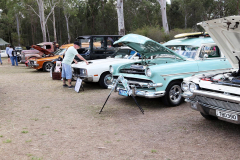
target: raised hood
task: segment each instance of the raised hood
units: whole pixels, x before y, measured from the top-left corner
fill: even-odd
[[[174,55],[180,58],[185,60],[185,58],[179,55],[170,49],[169,49],[166,47],[155,41],[151,40],[151,39],[144,36],[139,35],[135,34],[129,34],[124,36],[114,43],[114,44],[121,43],[129,47],[138,52],[142,56],[147,58],[148,57],[159,54],[165,54]]]
[[[228,17],[205,21],[197,24],[202,26],[209,34],[229,61],[234,68],[239,68],[238,63],[238,59],[236,58],[237,56],[240,60],[240,25],[239,27],[240,20],[240,16],[230,16]]]
[[[32,45],[32,49],[33,48],[42,52],[46,55],[52,54],[50,52],[45,49],[41,48],[41,47],[36,45]]]

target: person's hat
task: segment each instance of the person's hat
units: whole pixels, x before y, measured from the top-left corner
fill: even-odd
[[[77,41],[75,41],[74,44],[80,46],[80,43]]]

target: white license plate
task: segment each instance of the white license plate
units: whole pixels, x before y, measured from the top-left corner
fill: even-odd
[[[227,112],[222,111],[218,110],[216,110],[216,114],[219,118],[220,117],[231,120],[238,121],[238,115],[229,113]]]

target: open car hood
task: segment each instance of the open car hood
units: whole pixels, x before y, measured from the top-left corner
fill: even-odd
[[[239,27],[240,20],[240,16],[231,16],[227,17],[211,20],[198,23],[198,25],[201,25],[209,34],[229,61],[234,68],[239,68],[238,63],[238,59],[236,58],[237,56],[240,60],[240,25]]]
[[[42,52],[46,55],[52,54],[50,52],[45,49],[41,48],[41,47],[36,45],[32,45],[31,47]]]
[[[114,42],[114,44],[121,43],[122,43],[127,46],[138,52],[142,56],[147,58],[151,56],[161,54],[165,54],[174,55],[180,58],[181,59],[185,60],[185,58],[180,55],[179,55],[170,49],[166,47],[155,41],[151,40],[151,39],[144,36],[139,35],[135,34],[128,34],[119,39],[118,41]]]

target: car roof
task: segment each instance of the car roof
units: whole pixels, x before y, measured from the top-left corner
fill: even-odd
[[[163,44],[165,46],[194,46],[199,47],[204,43],[214,43],[213,39],[210,37],[201,37],[193,38],[185,37],[187,38],[183,38],[175,39],[171,40]]]
[[[85,36],[80,36],[75,39],[88,39],[92,37],[123,37],[120,35],[83,35]]]

